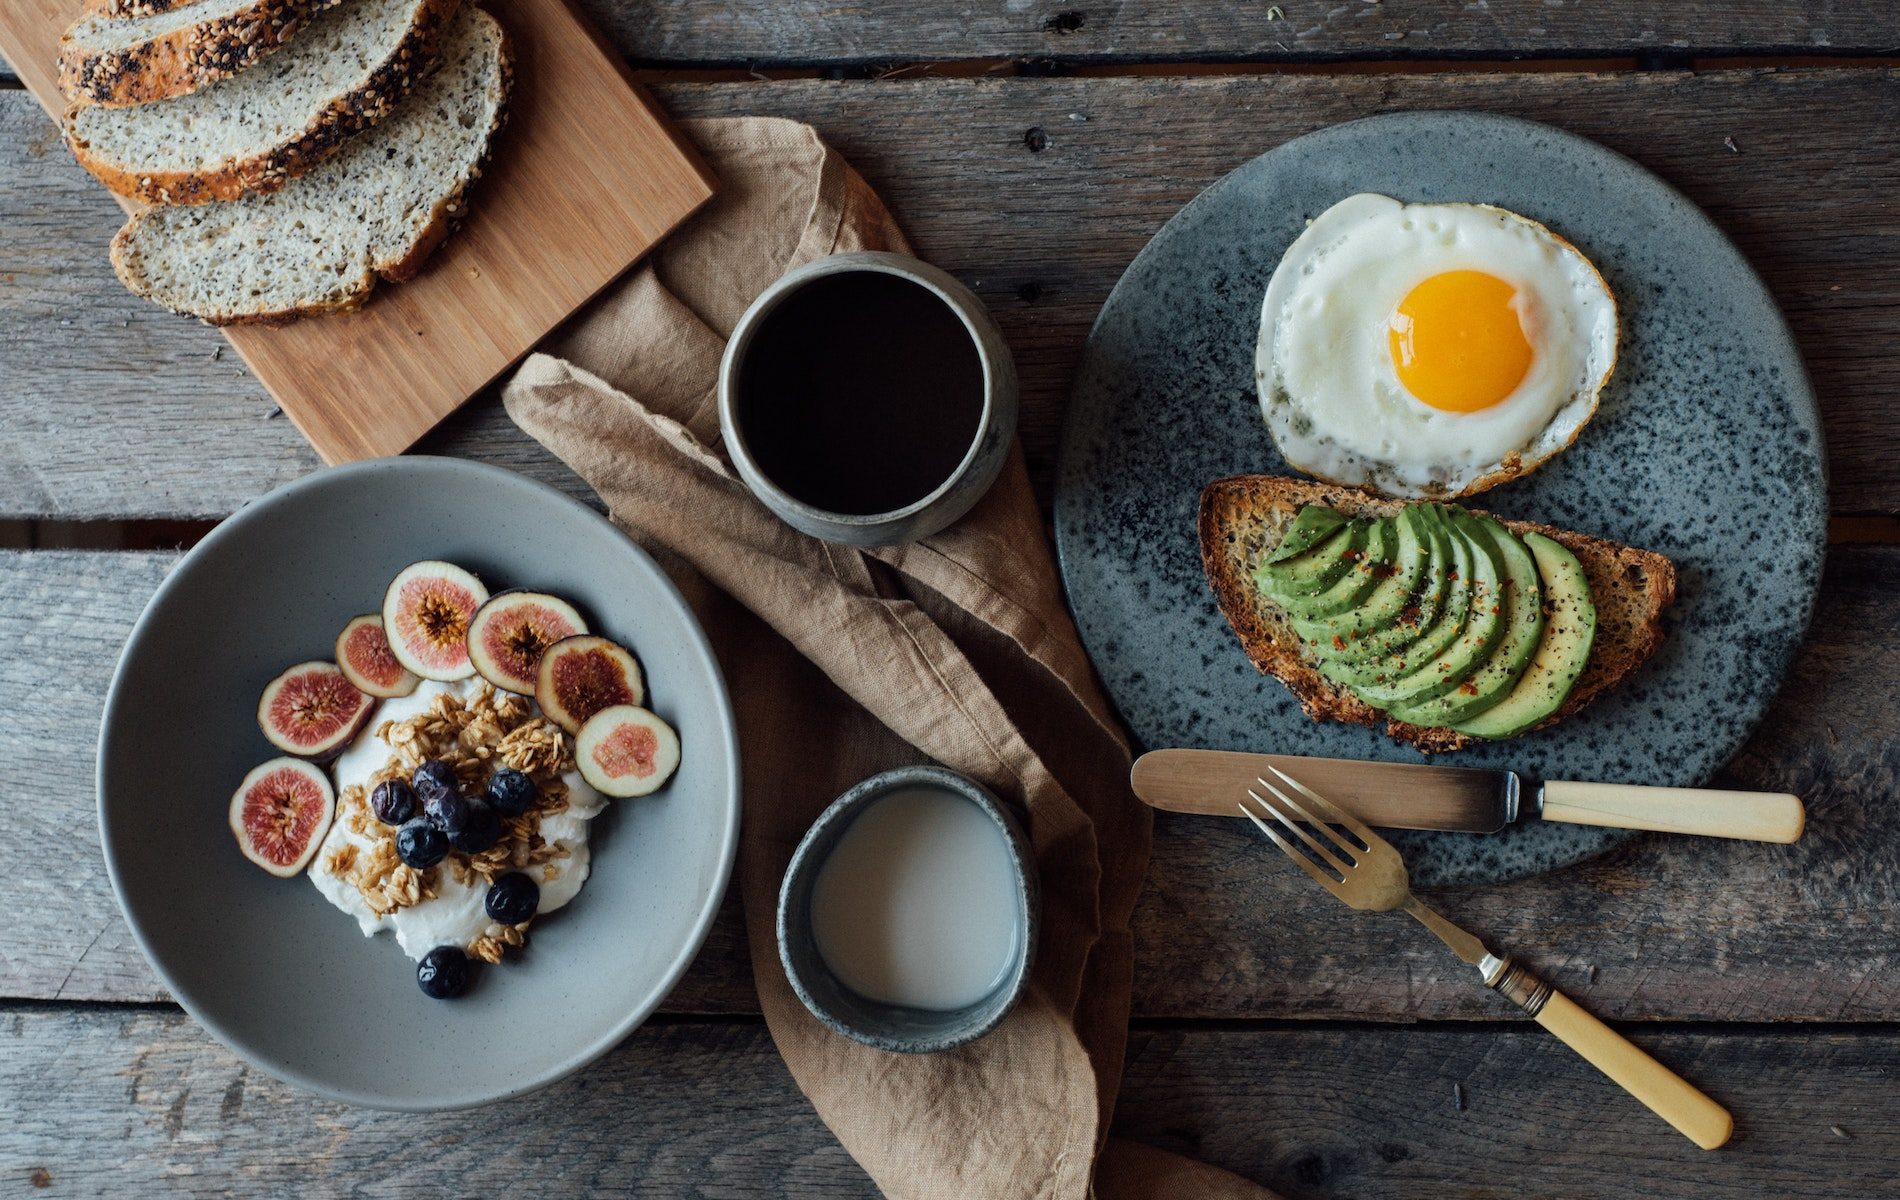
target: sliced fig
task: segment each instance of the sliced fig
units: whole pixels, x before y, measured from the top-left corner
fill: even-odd
[[[420,684],[420,678],[405,668],[392,651],[381,614],[367,614],[353,618],[338,637],[335,649],[338,668],[358,690],[376,698],[395,698],[412,694]]]
[[[393,653],[404,668],[426,680],[451,681],[467,678],[476,672],[468,653],[467,635],[472,618],[489,599],[488,591],[475,575],[451,563],[430,560],[415,563],[399,572],[386,591],[382,613],[385,631]]]
[[[558,641],[587,633],[586,623],[569,603],[549,594],[512,589],[495,595],[474,615],[467,636],[469,655],[476,671],[491,684],[510,692],[531,696],[535,694],[539,665],[546,650]]]
[[[539,667],[534,694],[537,703],[549,719],[571,734],[576,734],[590,717],[606,708],[618,705],[642,705],[644,698],[643,676],[635,659],[627,650],[604,637],[581,635],[560,640],[544,652]]]
[[[274,875],[289,878],[303,871],[317,851],[334,817],[335,793],[324,769],[301,759],[281,757],[258,766],[245,777],[230,802],[229,822],[244,857]]]
[[[600,793],[619,798],[642,796],[655,791],[675,772],[680,760],[680,746],[676,733],[665,721],[646,709],[632,705],[613,705],[590,716],[576,736],[576,763],[584,779]]]
[[[354,737],[374,708],[375,700],[358,689],[333,662],[315,661],[293,666],[272,680],[265,688],[258,707],[258,721],[267,740],[280,749],[303,758],[326,759],[340,752]]]

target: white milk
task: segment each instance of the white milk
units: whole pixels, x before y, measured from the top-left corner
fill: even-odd
[[[811,912],[816,945],[827,966],[843,985],[867,998],[899,1006],[940,1011],[963,1008],[986,997],[1009,971],[1019,953],[1018,893],[1005,834],[979,806],[952,792],[907,787],[872,803],[853,820],[819,870],[814,886]]]

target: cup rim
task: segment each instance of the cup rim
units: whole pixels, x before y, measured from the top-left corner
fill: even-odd
[[[883,251],[851,251],[831,255],[796,266],[766,287],[742,314],[727,341],[718,375],[717,400],[723,441],[745,483],[774,506],[793,511],[806,520],[866,530],[907,520],[939,504],[977,466],[986,430],[995,416],[997,365],[978,319],[987,320],[979,299],[950,274],[915,257]],[[878,273],[903,278],[932,292],[959,319],[978,355],[983,384],[982,404],[970,443],[960,461],[934,489],[908,506],[876,513],[845,513],[815,506],[787,492],[757,463],[737,416],[739,363],[764,320],[791,295],[823,277],[856,272]]]
[[[792,989],[806,1009],[833,1031],[873,1048],[902,1053],[932,1053],[961,1046],[991,1033],[1019,1003],[1027,990],[1034,964],[1040,921],[1040,897],[1033,848],[1022,826],[1007,806],[978,781],[937,765],[921,765],[888,770],[859,782],[830,803],[801,838],[787,866],[779,890],[775,926],[780,961]],[[935,1036],[892,1035],[848,1022],[821,1002],[810,989],[790,944],[789,910],[795,890],[815,885],[815,874],[853,819],[897,789],[918,786],[936,787],[959,796],[982,810],[1004,835],[1017,892],[1022,939],[1003,981],[987,996],[973,1004],[940,1013],[947,1020],[963,1014],[985,1012],[981,1019],[958,1031]],[[826,972],[841,989],[851,991],[824,962],[813,937],[810,968]],[[805,911],[809,928],[809,895]]]

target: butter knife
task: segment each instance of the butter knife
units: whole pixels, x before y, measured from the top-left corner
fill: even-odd
[[[1131,782],[1137,795],[1154,809],[1238,818],[1232,799],[1273,767],[1288,772],[1371,825],[1386,827],[1492,833],[1520,820],[1539,820],[1786,844],[1798,840],[1805,826],[1803,801],[1789,794],[1538,780],[1514,771],[1188,749],[1162,749],[1143,754],[1132,767]]]

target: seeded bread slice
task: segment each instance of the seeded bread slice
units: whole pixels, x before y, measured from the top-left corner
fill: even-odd
[[[503,121],[511,73],[509,49],[501,26],[481,9],[465,4],[449,26],[438,65],[389,116],[315,169],[275,192],[194,206],[152,208],[134,215],[112,240],[112,262],[123,284],[140,296],[215,324],[280,322],[309,314],[353,309],[365,301],[380,278],[408,280],[466,213],[466,196]]]
[[[194,204],[275,190],[341,148],[349,139],[382,119],[434,63],[442,36],[461,0],[353,0],[316,15],[294,43],[248,70],[181,97],[130,107],[81,106],[68,114],[67,137],[77,159],[113,191],[157,204]]]
[[[214,81],[237,73],[292,38],[312,15],[339,0],[195,0],[138,17],[87,11],[62,35],[58,77],[63,94],[74,104],[134,105],[186,94]]]
[[[1387,734],[1429,753],[1460,749],[1479,739],[1445,728],[1421,727],[1393,720],[1321,674],[1282,610],[1254,586],[1252,575],[1262,556],[1274,548],[1305,504],[1322,504],[1350,517],[1390,516],[1409,502],[1378,498],[1352,488],[1280,477],[1249,475],[1217,480],[1201,493],[1198,526],[1204,568],[1220,607],[1256,668],[1285,682],[1311,718],[1374,725],[1384,721]],[[1661,614],[1676,597],[1676,573],[1673,563],[1662,554],[1536,523],[1497,518],[1515,533],[1537,532],[1556,540],[1578,557],[1589,581],[1597,615],[1597,628],[1588,665],[1564,705],[1534,728],[1542,729],[1571,715],[1638,668],[1661,643]]]
[[[197,0],[87,0],[84,11],[88,14],[111,18],[124,18],[149,16],[179,8]]]

